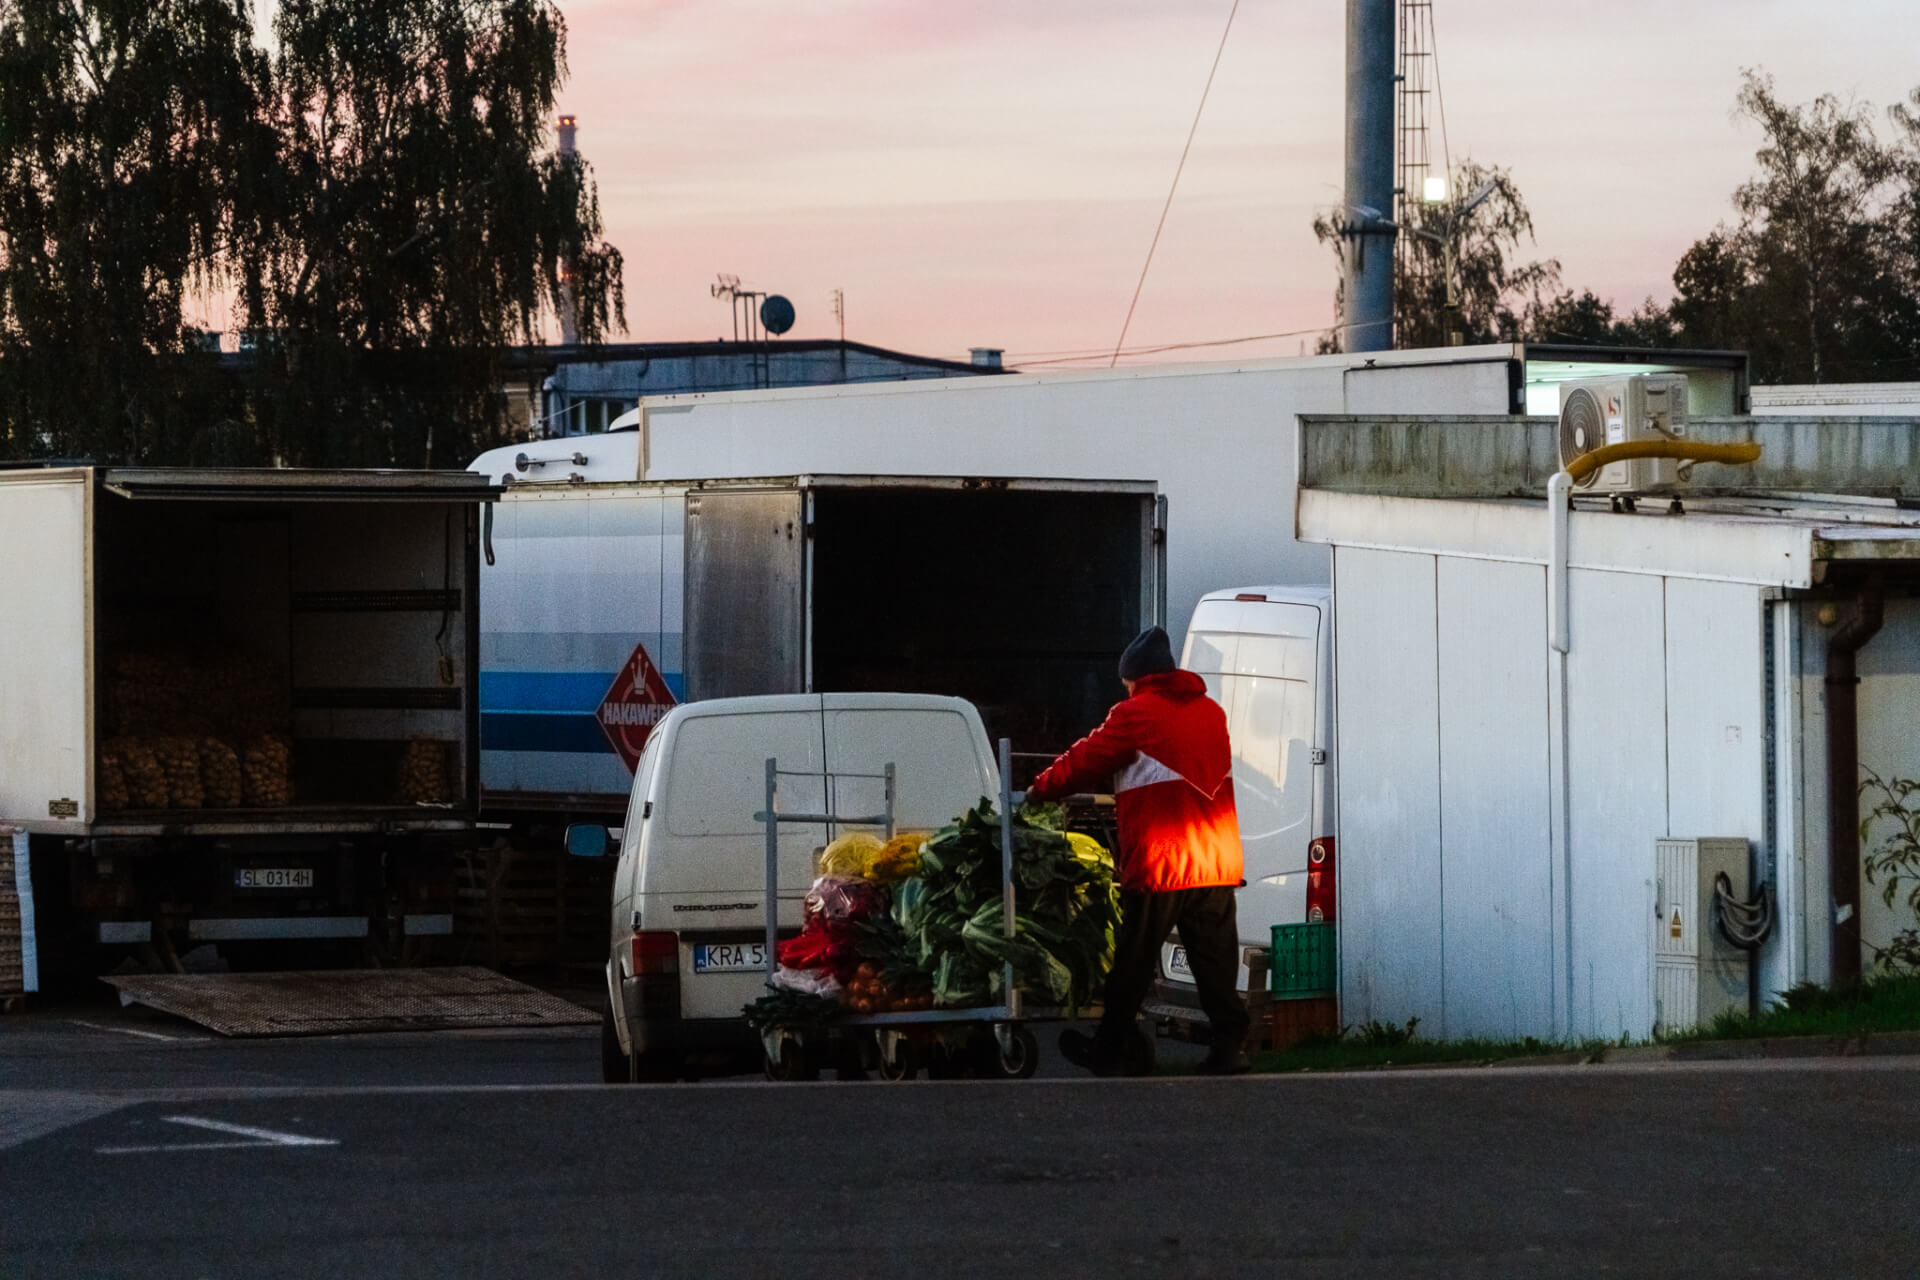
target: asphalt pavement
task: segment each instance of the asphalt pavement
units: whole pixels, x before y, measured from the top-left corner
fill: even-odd
[[[1330,1076],[768,1085],[748,1077],[677,1086],[599,1086],[595,1042],[577,1031],[336,1037],[280,1042],[208,1042],[170,1019],[83,1008],[0,1022],[0,1276],[517,1276],[834,1277],[1026,1275],[1646,1275],[1913,1276],[1920,1260],[1911,1173],[1920,1154],[1920,1060],[1903,1058],[1386,1072]]]

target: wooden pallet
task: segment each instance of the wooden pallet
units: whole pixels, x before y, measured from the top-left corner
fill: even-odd
[[[24,974],[23,931],[19,897],[12,891],[11,858],[9,853],[4,884],[9,887],[0,890],[0,999],[9,1013],[24,997]]]
[[[461,855],[455,866],[455,938],[459,955],[499,969],[598,969],[604,964],[614,859],[575,859],[561,850],[520,850],[503,843]]]

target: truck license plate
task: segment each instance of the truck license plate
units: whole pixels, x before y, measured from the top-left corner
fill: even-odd
[[[693,949],[694,969],[696,973],[765,971],[767,967],[764,942],[747,943],[696,944]]]
[[[262,889],[309,889],[314,887],[314,871],[310,868],[240,868],[235,871],[235,886],[239,888]]]
[[[1167,976],[1192,982],[1193,977],[1184,946],[1177,946],[1172,949],[1167,966]]]

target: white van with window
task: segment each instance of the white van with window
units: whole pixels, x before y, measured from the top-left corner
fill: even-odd
[[[896,830],[936,830],[999,789],[998,772],[978,710],[963,699],[918,694],[832,693],[714,699],[676,706],[652,731],[637,764],[614,880],[602,1072],[608,1081],[674,1078],[686,1072],[688,1055],[759,1050],[741,1008],[765,993],[769,959],[764,953],[766,836],[755,816],[765,808],[768,758],[777,760],[779,811],[872,816],[885,812],[884,781],[877,775],[894,765]],[[844,831],[825,825],[781,824],[778,834],[779,925],[784,936],[799,930],[804,894],[814,878],[814,853]],[[607,845],[605,828],[575,827],[568,831],[569,848],[587,854]]]
[[[1185,641],[1181,666],[1197,674],[1226,712],[1232,751],[1234,793],[1244,853],[1245,883],[1237,897],[1237,917],[1242,946],[1241,988],[1246,989],[1245,947],[1269,947],[1274,925],[1335,919],[1335,764],[1333,759],[1331,589],[1323,586],[1263,586],[1209,593],[1196,606]],[[1183,949],[1171,943],[1164,950],[1154,1012],[1166,1017],[1199,1010]]]

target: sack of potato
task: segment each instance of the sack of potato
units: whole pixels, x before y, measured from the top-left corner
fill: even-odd
[[[204,737],[199,742],[201,780],[206,807],[223,809],[240,807],[244,798],[244,780],[239,754],[228,744],[215,737]]]
[[[420,738],[409,742],[400,760],[396,790],[398,803],[444,804],[452,799],[452,773],[449,763],[449,743],[440,740]]]
[[[277,807],[291,804],[290,749],[284,739],[272,734],[262,734],[248,742],[241,758],[244,804],[254,807]]]
[[[120,811],[130,807],[131,801],[122,756],[109,745],[102,748],[99,758],[96,779],[96,787],[99,806],[106,811]]]
[[[165,775],[170,808],[201,808],[204,803],[204,791],[201,778],[200,752],[196,740],[187,737],[165,736],[153,740],[153,751]]]
[[[125,737],[110,740],[103,749],[118,761],[125,789],[126,801],[122,807],[138,809],[159,809],[169,807],[169,790],[166,772],[153,749],[140,739]],[[103,800],[103,807],[115,807]]]

